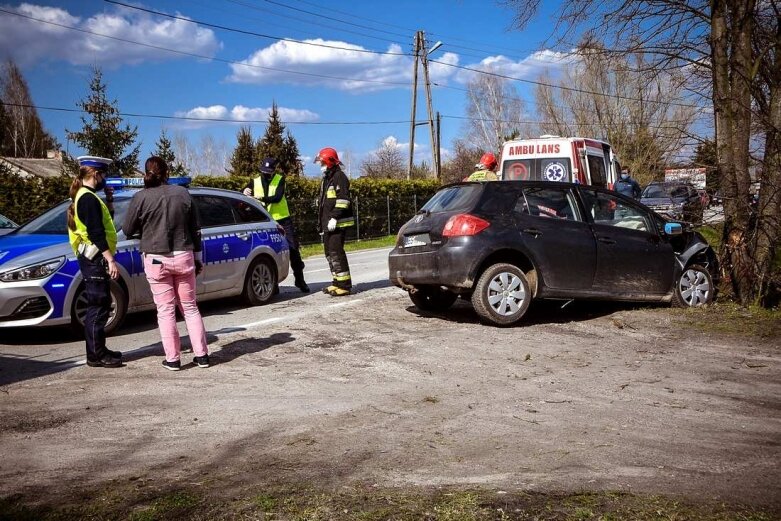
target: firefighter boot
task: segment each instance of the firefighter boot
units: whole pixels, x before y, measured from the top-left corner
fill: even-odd
[[[325,294],[329,294],[338,287],[332,284],[328,286],[323,288],[322,291]]]
[[[347,289],[338,287],[334,287],[334,289],[328,292],[329,295],[334,296],[346,296],[351,294],[351,289]]]

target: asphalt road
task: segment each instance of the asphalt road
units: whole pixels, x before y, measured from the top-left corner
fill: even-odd
[[[210,345],[238,333],[260,329],[267,325],[287,322],[292,324],[315,309],[320,312],[329,307],[336,309],[345,304],[339,299],[322,294],[320,290],[331,282],[330,270],[324,256],[306,258],[305,277],[312,290],[311,294],[303,294],[294,286],[292,274],[280,284],[280,293],[266,306],[248,307],[237,298],[232,298],[200,303]],[[85,364],[83,341],[65,327],[0,329],[0,386],[33,375],[13,374],[3,371],[3,360],[31,361],[54,363],[62,370]],[[109,349],[120,350],[129,358],[163,352],[154,311],[129,314],[120,330],[107,341]],[[387,258],[390,247],[348,253],[355,293],[359,294],[390,285],[388,281]],[[184,323],[180,320],[179,325],[184,345],[188,345]],[[357,295],[349,298],[352,304],[361,297]],[[37,364],[23,364],[33,369]]]

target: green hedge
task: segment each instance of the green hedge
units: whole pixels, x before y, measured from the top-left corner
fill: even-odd
[[[72,178],[66,175],[49,178],[41,178],[34,176],[24,178],[12,173],[6,166],[0,165],[0,213],[20,224],[41,213],[51,207],[67,199]]]
[[[354,208],[357,213],[357,226],[348,231],[348,240],[361,239],[394,235],[398,230],[439,188],[439,182],[435,180],[393,180],[366,178],[351,180],[351,194]],[[286,180],[286,193],[291,212],[296,224],[298,239],[303,244],[314,243],[320,240],[317,230],[317,200],[321,180],[289,176]],[[199,176],[193,179],[193,186],[205,186],[240,191],[249,183],[250,178],[241,176],[221,177]]]

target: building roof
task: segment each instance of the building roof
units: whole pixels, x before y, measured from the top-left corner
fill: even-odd
[[[23,177],[35,176],[44,178],[61,176],[63,161],[58,158],[43,159],[31,158],[21,158],[1,157],[0,161],[6,164],[17,174]]]

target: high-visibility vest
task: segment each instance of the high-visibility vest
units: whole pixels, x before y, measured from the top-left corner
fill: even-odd
[[[74,200],[74,214],[73,214],[76,230],[72,230],[68,227],[69,242],[74,252],[78,254],[78,249],[81,244],[90,245],[92,244],[88,236],[87,227],[79,218],[77,209],[80,198],[86,194],[96,197],[101,206],[102,216],[102,223],[105,231],[107,243],[112,254],[116,253],[117,233],[111,215],[108,208],[100,197],[89,189],[82,187],[78,191]]]
[[[489,170],[479,170],[472,173],[467,179],[467,181],[494,181],[498,180],[497,175],[493,172]]]
[[[282,178],[281,174],[275,173],[268,186],[269,193],[265,194],[261,177],[254,178],[253,194],[258,200],[266,196],[270,197],[274,196]],[[286,197],[283,195],[282,199],[277,203],[270,203],[265,205],[272,218],[277,221],[289,217],[290,213]]]

